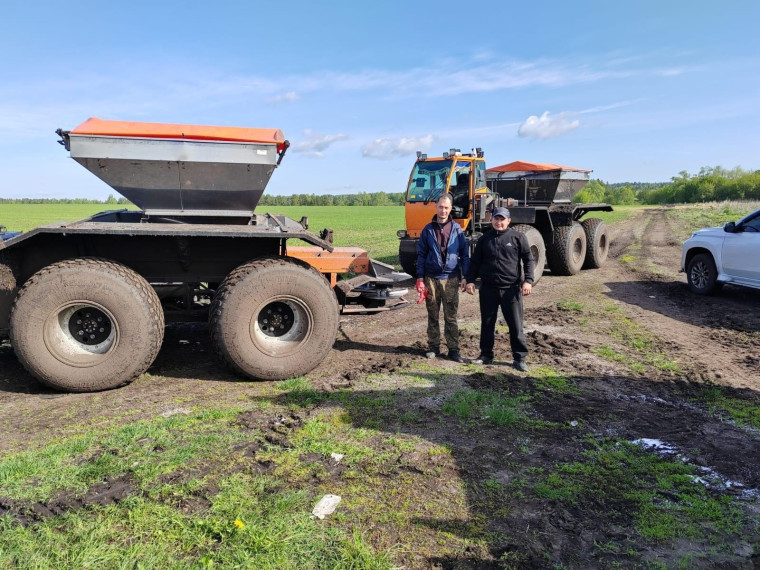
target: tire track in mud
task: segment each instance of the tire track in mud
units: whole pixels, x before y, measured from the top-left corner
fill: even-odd
[[[648,209],[615,226],[611,251],[612,263],[604,271],[616,270],[615,277],[604,279],[607,296],[624,305],[631,317],[660,338],[669,341],[677,347],[674,354],[692,378],[706,378],[721,384],[760,391],[759,367],[757,348],[760,344],[760,292],[737,287],[726,287],[719,295],[706,297],[695,295],[689,291],[680,270],[681,243],[667,208]],[[619,261],[630,253],[634,258],[633,263]]]

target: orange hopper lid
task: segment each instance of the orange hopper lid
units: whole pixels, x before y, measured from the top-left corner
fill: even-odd
[[[277,129],[192,125],[105,120],[92,117],[69,132],[73,135],[87,135],[144,138],[179,139],[215,141],[246,142],[253,142],[271,144],[276,144],[279,152],[284,148],[285,138],[281,130]]]
[[[562,170],[582,172],[593,172],[590,170],[582,169],[574,167],[548,163],[533,163],[521,161],[517,161],[494,167],[487,169],[487,172],[511,172],[534,171],[547,171]]]

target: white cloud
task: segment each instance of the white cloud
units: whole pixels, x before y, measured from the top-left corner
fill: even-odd
[[[540,117],[534,115],[530,117],[519,126],[518,133],[519,136],[525,138],[532,138],[545,139],[552,138],[563,135],[576,129],[580,126],[580,120],[570,120],[565,112],[552,116],[550,115],[549,111],[545,111]]]
[[[281,103],[289,103],[297,101],[299,98],[298,94],[294,91],[290,91],[283,94],[275,96],[265,100],[267,104],[273,105]]]
[[[324,157],[324,151],[328,149],[332,144],[339,141],[345,140],[349,137],[344,134],[324,134],[315,132],[308,129],[303,131],[303,139],[291,146],[293,152],[302,153],[308,156],[319,158]]]
[[[378,138],[367,144],[362,147],[362,155],[367,158],[384,159],[414,155],[416,151],[427,151],[436,139],[434,135],[430,134],[422,137],[403,137],[395,139],[387,138]]]

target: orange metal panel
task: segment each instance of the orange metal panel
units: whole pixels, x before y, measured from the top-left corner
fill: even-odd
[[[418,238],[423,228],[432,220],[436,213],[435,202],[430,201],[427,205],[421,202],[407,202],[405,206],[405,215],[407,235],[412,238]],[[460,224],[463,230],[469,226],[470,219],[459,219],[455,218],[455,221]]]
[[[336,274],[341,273],[368,273],[370,261],[366,251],[356,247],[335,247],[333,251],[329,252],[317,247],[301,246],[288,246],[287,255],[304,261],[322,273]]]
[[[549,163],[533,163],[521,161],[516,161],[514,162],[498,166],[487,169],[487,172],[510,172],[533,171],[543,171],[564,170],[582,172],[592,172],[591,170],[587,170],[574,167],[560,165]]]
[[[105,120],[97,118],[90,118],[70,132],[75,135],[118,136],[123,137],[174,139],[208,140],[239,142],[256,142],[272,144],[277,144],[280,148],[285,142],[284,134],[278,129],[250,128],[241,127],[171,124]]]
[[[435,202],[430,201],[427,205],[422,202],[407,202],[405,207],[406,229],[408,237],[418,238],[425,225],[430,222],[435,213]]]

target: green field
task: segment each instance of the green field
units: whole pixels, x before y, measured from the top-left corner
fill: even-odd
[[[27,231],[41,225],[62,221],[68,222],[86,218],[98,212],[123,208],[105,204],[17,204],[0,204],[0,225],[4,226],[11,231]]]
[[[268,212],[274,214],[282,214],[297,220],[304,216],[308,216],[310,229],[316,233],[327,227],[333,229],[335,246],[356,246],[367,250],[371,257],[387,263],[397,263],[398,241],[396,231],[404,227],[404,208],[396,206],[274,206],[269,208],[257,210],[258,213]],[[61,221],[74,221],[88,217],[98,212],[117,208],[104,204],[0,204],[0,225],[4,225],[9,231],[27,231],[40,225]]]
[[[282,214],[297,220],[304,216],[308,217],[310,230],[316,233],[327,227],[334,230],[334,243],[338,246],[356,246],[367,250],[372,258],[387,263],[398,264],[398,239],[396,231],[405,227],[404,216],[404,208],[397,206],[278,206],[272,206],[266,210],[273,214]]]

